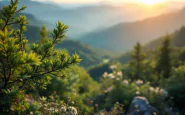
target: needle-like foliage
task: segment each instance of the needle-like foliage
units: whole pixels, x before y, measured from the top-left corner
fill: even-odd
[[[16,109],[20,111],[20,112],[24,111],[26,106],[28,106],[22,95],[24,95],[27,89],[34,89],[37,87],[45,88],[45,87],[50,81],[54,77],[60,77],[65,76],[65,69],[69,67],[74,64],[80,63],[79,55],[75,54],[73,56],[69,56],[67,52],[63,52],[55,49],[55,45],[63,40],[65,36],[65,33],[69,27],[59,21],[53,31],[52,35],[52,39],[47,39],[42,42],[42,44],[37,44],[35,43],[31,45],[28,44],[28,41],[24,35],[28,22],[25,16],[18,14],[22,11],[27,7],[23,6],[20,8],[17,7],[19,2],[18,0],[11,0],[9,5],[3,7],[1,12],[0,23],[0,113],[10,112],[10,109]]]

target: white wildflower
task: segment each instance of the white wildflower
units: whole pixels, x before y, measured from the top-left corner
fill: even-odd
[[[66,106],[62,106],[60,109],[62,112],[66,112]]]
[[[55,109],[54,112],[57,113],[60,111],[57,109]]]
[[[154,88],[152,87],[149,88],[150,91],[154,91]]]
[[[105,79],[108,75],[108,73],[106,72],[104,72],[103,76]]]
[[[123,83],[124,85],[128,85],[129,81],[128,83],[128,80],[124,80]]]
[[[113,70],[117,68],[117,66],[116,65],[112,65],[108,67]]]
[[[47,110],[51,111],[55,111],[55,109],[56,108],[52,107]]]
[[[158,86],[155,90],[156,93],[159,93],[159,88]]]
[[[74,107],[70,106],[69,108],[68,106],[68,109],[71,114],[72,115],[77,115],[77,109]]]
[[[138,85],[142,85],[143,83],[143,81],[141,80],[137,80],[136,83]]]
[[[108,74],[108,76],[110,79],[114,79],[115,77],[112,73],[110,74]]]
[[[140,92],[138,91],[137,90],[136,95],[140,95]]]
[[[161,88],[159,92],[163,95],[167,96],[168,94],[168,92],[166,90],[162,89]]]
[[[119,72],[117,72],[117,76],[122,77],[123,75],[121,71]]]

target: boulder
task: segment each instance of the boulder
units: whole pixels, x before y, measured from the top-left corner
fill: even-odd
[[[159,115],[159,111],[155,108],[150,105],[148,101],[145,97],[140,97],[138,96],[134,98],[131,104],[129,112],[130,115]]]

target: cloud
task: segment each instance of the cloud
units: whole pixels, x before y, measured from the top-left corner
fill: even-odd
[[[123,2],[121,3],[130,3],[128,2],[132,3],[135,2],[136,3],[139,1],[137,0],[31,0],[33,1],[48,2],[63,3],[91,3],[104,2],[108,2],[106,1],[114,3],[118,2],[117,3]],[[183,0],[166,0],[170,3],[175,3],[173,2],[177,3],[181,2],[179,3],[185,3],[185,1]]]
[[[34,1],[46,2],[50,2],[61,3],[89,3],[98,2],[101,0],[31,0]]]

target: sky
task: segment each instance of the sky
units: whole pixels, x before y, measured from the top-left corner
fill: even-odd
[[[33,1],[38,1],[47,2],[45,1],[49,2],[47,1],[51,2],[52,1],[52,2],[61,3],[94,3],[103,2],[107,2],[120,3],[120,2],[125,3],[137,3],[143,1],[143,0],[35,0]],[[185,4],[185,0],[165,0],[168,1],[169,3],[176,2],[184,2]],[[144,0],[146,1],[152,1],[150,0]]]

